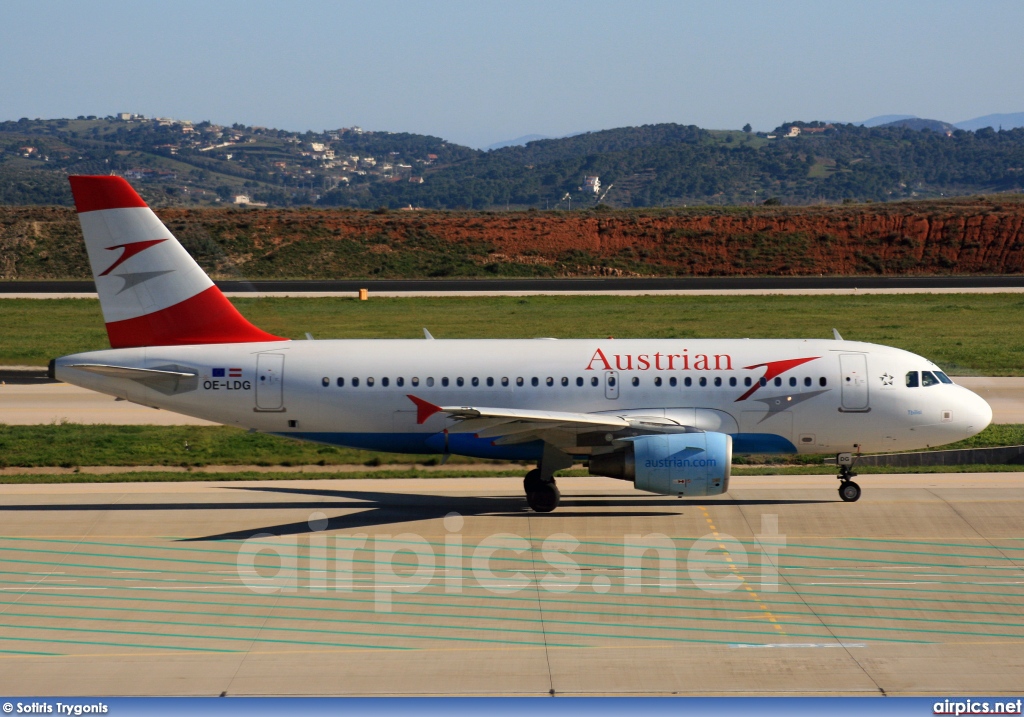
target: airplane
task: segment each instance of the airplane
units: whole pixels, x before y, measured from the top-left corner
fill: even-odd
[[[536,512],[551,512],[561,500],[554,473],[584,460],[591,474],[626,480],[642,491],[680,497],[714,496],[728,491],[733,453],[837,454],[840,499],[852,503],[862,496],[853,471],[857,453],[924,449],[964,439],[980,432],[992,421],[992,409],[982,398],[953,382],[931,361],[898,348],[843,340],[835,330],[833,339],[538,339],[436,340],[424,329],[424,339],[290,340],[256,328],[239,313],[126,180],[115,176],[70,176],[70,182],[112,349],[67,355],[50,362],[50,377],[132,402],[259,432],[367,450],[538,462],[523,478],[527,504]]]

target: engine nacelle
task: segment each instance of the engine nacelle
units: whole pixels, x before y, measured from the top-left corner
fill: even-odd
[[[717,495],[726,492],[731,473],[732,439],[730,435],[714,432],[650,435],[626,439],[630,444],[623,450],[591,457],[589,470],[591,474],[633,481],[637,489],[660,494],[678,496],[700,496]]]

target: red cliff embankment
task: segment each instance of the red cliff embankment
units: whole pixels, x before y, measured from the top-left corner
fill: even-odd
[[[786,275],[1016,274],[1024,272],[1024,200],[1014,195],[942,201],[814,207],[777,207],[564,212],[446,212],[295,209],[167,209],[157,212],[207,269],[218,275],[257,278],[385,278],[445,276]],[[90,275],[72,210],[42,207],[0,208],[0,279],[84,278]]]

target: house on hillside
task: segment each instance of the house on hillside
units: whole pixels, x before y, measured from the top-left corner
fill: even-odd
[[[580,188],[584,191],[590,191],[595,194],[599,193],[601,184],[598,176],[585,176],[583,186]]]

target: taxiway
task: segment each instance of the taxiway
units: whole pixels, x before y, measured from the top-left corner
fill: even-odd
[[[563,505],[555,514],[537,515],[526,510],[517,479],[341,480],[236,483],[0,485],[0,692],[10,695],[633,695],[648,694],[811,695],[1016,694],[1024,664],[1024,474],[863,475],[864,498],[856,504],[841,503],[832,476],[737,477],[725,496],[685,501],[639,493],[619,482],[596,478],[563,479]],[[650,548],[638,564],[636,549]]]

